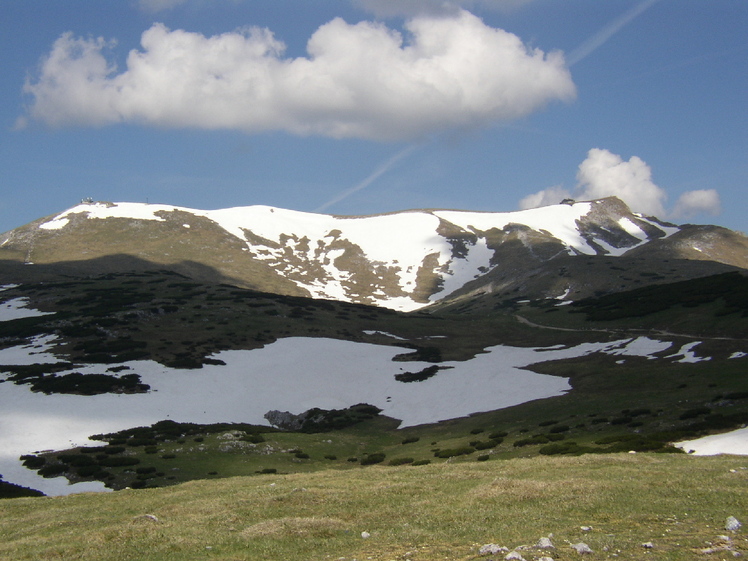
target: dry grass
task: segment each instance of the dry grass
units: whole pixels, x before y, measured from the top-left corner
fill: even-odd
[[[595,551],[584,559],[694,559],[694,551],[719,538],[727,517],[748,518],[748,462],[741,458],[702,458],[668,455],[610,455],[394,467],[378,466],[363,469],[197,481],[169,488],[52,498],[3,500],[2,505],[0,560],[190,560],[194,559],[307,561],[319,559],[400,560],[477,559],[480,545],[492,542],[512,548],[533,543],[552,532],[557,549],[551,555],[556,560],[579,558],[568,544],[584,541]],[[731,535],[735,551],[748,552],[744,532]],[[539,559],[540,551],[523,551],[526,560]],[[640,545],[651,540],[656,546],[651,553]],[[367,539],[360,537],[364,530],[372,535]]]

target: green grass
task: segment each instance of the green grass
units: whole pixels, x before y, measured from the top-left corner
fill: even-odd
[[[748,500],[748,470],[742,458],[626,454],[567,458],[541,458],[419,466],[376,466],[354,469],[196,481],[164,489],[119,491],[112,494],[88,494],[54,498],[12,499],[2,502],[0,558],[19,560],[55,559],[98,560],[260,560],[367,559],[460,560],[477,559],[480,545],[493,542],[511,549],[551,534],[557,549],[551,553],[554,559],[578,559],[568,544],[583,541],[595,551],[585,559],[695,559],[695,550],[717,540],[729,515],[745,519]],[[744,530],[731,535],[735,550],[748,553]],[[655,547],[651,554],[640,545],[651,541]],[[539,558],[540,552],[525,552],[525,559]]]

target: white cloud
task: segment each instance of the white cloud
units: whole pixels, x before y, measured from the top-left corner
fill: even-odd
[[[612,196],[616,196],[627,204],[632,211],[661,218],[687,218],[699,214],[718,215],[721,210],[720,197],[715,189],[687,191],[681,195],[672,211],[667,211],[664,206],[667,196],[666,191],[652,182],[651,169],[643,160],[633,155],[627,162],[622,157],[604,149],[595,148],[588,151],[587,157],[579,166],[577,177],[578,183],[573,195],[561,186],[555,186],[524,197],[518,204],[521,209],[535,208],[559,203],[565,198],[573,197],[578,200],[593,200]]]
[[[554,186],[549,188],[527,196],[520,200],[519,205],[520,210],[524,210],[557,204],[563,200],[571,197],[571,193],[561,186]]]
[[[673,218],[690,218],[699,214],[708,214],[713,216],[718,215],[721,211],[721,203],[719,195],[717,191],[712,188],[707,190],[696,190],[683,193],[679,198],[672,213]]]
[[[627,161],[607,150],[594,148],[590,150],[586,159],[580,164],[577,176],[578,183],[577,198],[584,200],[589,200],[612,196],[616,196],[627,203],[633,211],[660,217],[666,216],[663,204],[667,197],[666,192],[652,182],[650,167],[640,158],[633,156]]]
[[[156,24],[142,34],[142,50],[130,51],[124,71],[119,72],[104,55],[113,45],[101,39],[79,39],[68,33],[60,37],[42,63],[39,79],[25,83],[31,117],[53,126],[88,125],[134,122],[158,126],[237,129],[250,133],[279,129],[296,134],[387,140],[410,140],[448,129],[477,127],[530,114],[554,100],[572,100],[576,90],[561,53],[528,49],[516,35],[490,27],[468,12],[462,11],[450,18],[418,16],[405,23],[409,41],[405,42],[401,34],[378,23],[364,22],[352,25],[337,18],[320,27],[307,42],[308,57],[283,58],[284,45],[268,30],[255,28],[209,37]]]

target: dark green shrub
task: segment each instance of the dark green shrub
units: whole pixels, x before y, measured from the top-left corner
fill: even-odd
[[[42,467],[46,464],[46,460],[43,456],[27,455],[22,455],[20,458],[24,467],[35,470]]]
[[[427,465],[431,463],[431,460],[427,459],[423,459],[421,460],[417,460],[415,461],[411,464],[409,465],[416,466]]]
[[[474,434],[479,434],[485,431],[485,429],[481,428],[475,428],[470,431],[470,434],[476,435]]]
[[[257,444],[265,442],[265,438],[261,434],[257,433],[252,433],[241,437],[240,440],[243,441],[255,444]]]
[[[309,454],[302,452],[297,452],[296,454],[295,452],[295,457],[299,459],[310,459],[310,458]]]
[[[370,465],[377,464],[383,462],[386,456],[384,452],[378,452],[376,453],[368,454],[360,460],[360,465]]]
[[[486,441],[480,441],[470,444],[477,450],[484,450],[493,448],[499,445],[502,441],[491,440]]]
[[[337,456],[333,455],[325,455],[324,458],[332,461],[337,460]]]
[[[488,438],[492,440],[499,440],[504,438],[508,436],[508,432],[504,431],[496,431],[489,434]]]
[[[114,455],[119,454],[125,451],[125,447],[121,446],[108,446],[104,448],[104,453],[110,455]]]
[[[163,459],[174,459],[176,458],[176,454],[170,453],[166,453],[168,454],[164,454],[160,457]]]
[[[38,470],[38,474],[45,478],[49,478],[56,477],[64,473],[69,468],[64,464],[48,464],[42,467]]]
[[[517,440],[513,444],[514,447],[522,447],[530,445],[545,444],[549,442],[548,436],[542,435],[534,435],[534,436],[527,438]]]
[[[403,445],[411,443],[413,443],[417,442],[421,439],[418,437],[409,437],[405,439],[402,442]]]
[[[490,456],[486,454],[484,455],[480,455],[475,459],[478,461],[486,461],[490,459]]]
[[[140,467],[136,469],[136,473],[139,474],[144,474],[155,473],[157,468],[150,466],[146,467]]]
[[[391,460],[390,459],[389,465],[394,466],[409,464],[414,462],[414,459],[409,457],[404,457],[400,458],[395,458]]]
[[[475,448],[468,446],[466,447],[462,447],[450,449],[446,449],[440,450],[434,453],[434,456],[440,458],[447,458],[464,455],[468,455],[475,452]]]
[[[549,431],[551,433],[557,433],[568,432],[570,429],[570,427],[566,425],[560,425],[552,427]]]

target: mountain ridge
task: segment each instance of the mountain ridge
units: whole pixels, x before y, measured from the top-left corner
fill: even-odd
[[[134,257],[168,269],[190,261],[204,267],[202,280],[212,280],[269,292],[375,305],[407,312],[487,293],[504,298],[579,298],[632,287],[643,282],[670,281],[748,268],[748,241],[743,235],[715,226],[679,226],[632,212],[621,200],[612,197],[593,201],[571,202],[523,211],[499,212],[423,209],[368,216],[321,215],[259,205],[205,211],[169,205],[134,203],[86,202],[0,235],[0,259],[30,264],[65,263],[68,268],[100,258],[118,255]],[[607,258],[649,273],[649,278],[614,279],[610,264],[600,265]],[[595,268],[595,276],[584,272]]]

